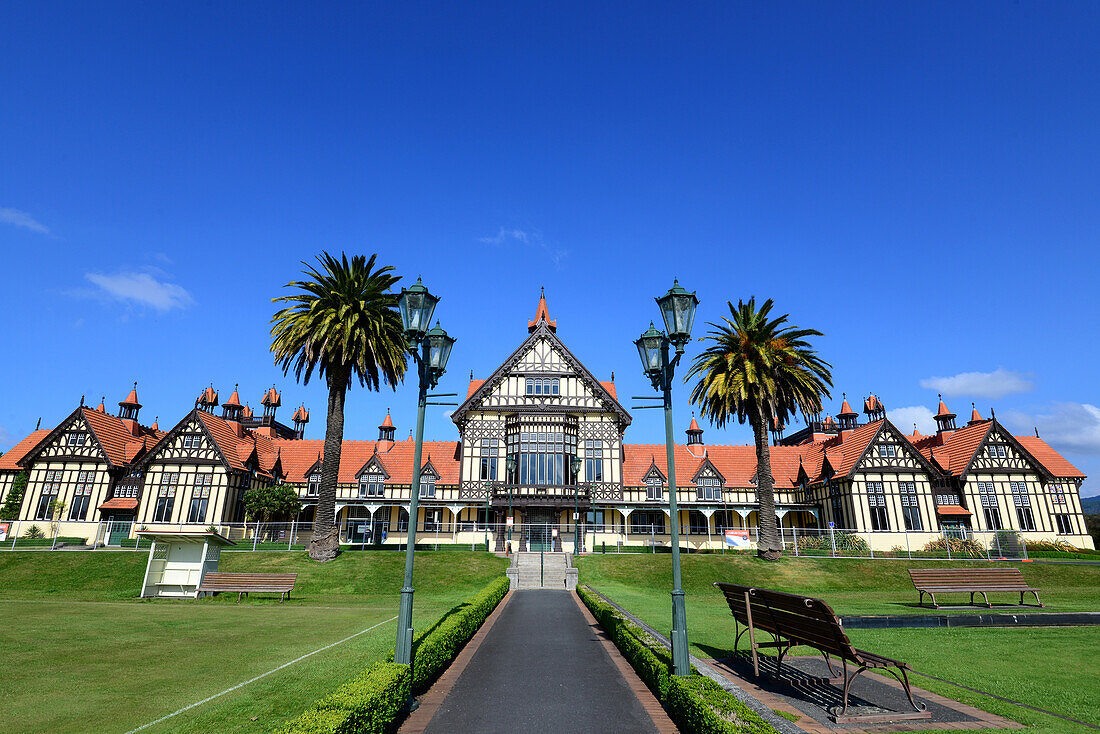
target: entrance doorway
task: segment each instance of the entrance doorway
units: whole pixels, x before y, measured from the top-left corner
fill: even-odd
[[[526,514],[525,521],[528,538],[528,550],[532,552],[550,552],[554,551],[553,531],[557,526],[557,510],[550,508],[529,508]]]
[[[134,519],[132,515],[121,515],[113,514],[107,518],[105,536],[107,539],[106,544],[110,546],[119,546],[123,540],[128,538],[133,524]]]

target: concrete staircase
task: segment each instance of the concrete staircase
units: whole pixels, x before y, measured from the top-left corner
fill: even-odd
[[[511,590],[542,589],[575,590],[578,572],[572,565],[570,555],[562,552],[530,553],[513,553],[511,566],[507,570]]]

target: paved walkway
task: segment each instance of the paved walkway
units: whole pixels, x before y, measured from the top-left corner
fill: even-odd
[[[430,734],[461,732],[632,732],[656,734],[659,729],[639,697],[637,678],[631,684],[606,649],[597,629],[590,625],[571,592],[546,590],[515,591],[423,730]]]

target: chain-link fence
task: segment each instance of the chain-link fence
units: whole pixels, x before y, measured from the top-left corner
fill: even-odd
[[[635,522],[599,524],[574,522],[492,523],[459,520],[439,514],[422,521],[416,529],[417,548],[444,550],[488,550],[494,552],[649,553],[670,552],[671,542],[667,524]],[[850,558],[930,558],[950,560],[974,560],[1027,559],[1027,542],[1064,542],[1062,538],[1041,533],[1021,533],[1017,531],[976,531],[958,527],[933,531],[873,531],[832,528],[781,527],[780,533],[785,552],[794,556]],[[236,543],[228,551],[305,550],[312,538],[313,524],[306,522],[189,524],[185,523],[139,523],[127,520],[80,522],[0,521],[0,550],[137,550],[150,548],[149,532],[216,532]],[[381,515],[340,520],[340,543],[348,550],[404,550],[408,542],[407,515],[396,521]],[[685,524],[680,529],[680,545],[683,553],[754,552],[759,540],[758,527],[731,528]]]

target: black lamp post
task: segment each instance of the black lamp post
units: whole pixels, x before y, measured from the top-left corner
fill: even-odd
[[[517,462],[515,455],[508,455],[506,459],[507,478],[509,502],[508,507],[508,514],[506,520],[506,524],[508,531],[508,536],[509,550],[511,550],[512,532],[513,519],[512,512],[512,495],[515,482],[515,473]]]
[[[668,333],[655,329],[653,323],[635,342],[645,371],[654,388],[662,392],[665,423],[673,570],[672,610],[673,614],[671,636],[674,670],[675,674],[683,676],[690,674],[684,593],[682,589],[679,550],[679,520],[678,516],[672,414],[671,385],[675,368],[684,352],[684,345],[690,340],[695,311],[699,301],[693,292],[687,292],[674,279],[674,285],[662,298],[656,298]],[[669,345],[675,347],[675,357],[669,361]]]
[[[412,625],[413,588],[412,579],[420,484],[424,421],[429,389],[435,387],[445,370],[455,339],[447,335],[437,322],[434,328],[427,328],[439,300],[426,289],[419,278],[411,289],[403,289],[399,301],[399,308],[410,351],[418,367],[419,391],[412,478],[404,582],[401,593],[395,654],[395,663],[411,665],[413,632]]]
[[[575,487],[574,530],[574,556],[579,552],[578,548],[581,541],[579,526],[579,473],[581,464],[581,460],[578,455],[573,455],[570,460],[572,475]]]

